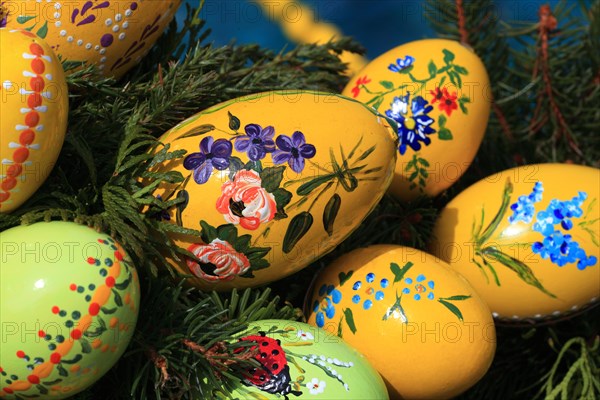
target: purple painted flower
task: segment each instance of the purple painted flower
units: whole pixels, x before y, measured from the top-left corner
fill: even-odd
[[[272,153],[275,149],[275,143],[273,139],[275,132],[273,126],[268,126],[263,129],[259,124],[247,124],[245,128],[246,135],[237,137],[235,141],[235,150],[242,152],[247,152],[250,160],[255,161],[263,159],[267,153]]]
[[[6,27],[7,23],[8,15],[8,11],[3,8],[5,2],[0,2],[0,28],[2,28]]]
[[[229,167],[230,161],[230,157],[232,153],[232,146],[231,142],[225,139],[219,139],[215,141],[211,136],[203,138],[200,144],[200,152],[189,154],[184,160],[183,164],[185,169],[194,171],[193,175],[196,183],[202,184],[207,182],[212,173],[213,169],[224,170]]]
[[[315,146],[311,144],[307,144],[304,134],[299,131],[295,131],[291,137],[284,135],[277,136],[276,142],[278,149],[273,154],[273,162],[276,164],[282,164],[288,162],[292,170],[299,174],[304,169],[305,163],[305,159],[313,158],[316,154],[316,150]]]

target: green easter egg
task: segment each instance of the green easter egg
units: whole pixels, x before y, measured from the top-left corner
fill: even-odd
[[[255,358],[262,367],[248,370],[237,388],[231,396],[221,393],[213,393],[216,399],[279,399],[283,398],[338,399],[389,399],[386,386],[377,372],[362,355],[345,343],[342,339],[323,330],[304,323],[282,320],[265,320],[252,323],[247,331],[238,339],[256,344],[250,347],[258,350]]]
[[[66,398],[86,389],[107,372],[121,356],[131,340],[137,319],[140,294],[138,276],[126,253],[113,239],[90,228],[69,222],[44,222],[26,226],[21,226],[6,230],[0,234],[0,344],[0,399],[34,398],[53,399]]]

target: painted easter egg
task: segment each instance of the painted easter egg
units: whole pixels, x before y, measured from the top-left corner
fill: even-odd
[[[165,134],[160,140],[173,151],[187,150],[186,158],[166,162],[157,166],[159,172],[180,171],[186,179],[181,185],[160,187],[155,193],[164,200],[185,199],[161,217],[186,228],[198,230],[200,235],[174,235],[175,243],[195,256],[175,265],[184,274],[192,275],[191,282],[204,289],[223,290],[261,285],[284,277],[302,268],[333,249],[357,227],[381,199],[391,180],[395,163],[397,137],[384,118],[359,102],[333,94],[297,91],[264,93],[236,99],[213,107],[183,122]]]
[[[135,65],[151,48],[175,15],[181,0],[166,0],[156,1],[148,0],[126,1],[83,0],[69,1],[39,0],[10,0],[2,2],[7,27],[23,29],[30,31],[48,42],[56,52],[65,60],[95,64],[102,75],[119,78]]]
[[[357,249],[337,259],[318,274],[307,297],[308,323],[338,335],[364,355],[379,372],[385,381],[391,398],[414,399],[432,399],[451,398],[467,390],[485,374],[491,364],[495,351],[496,343],[493,319],[488,308],[468,282],[438,258],[415,249],[392,245],[376,245]]]
[[[47,44],[27,31],[0,28],[0,48],[2,53],[0,60],[0,132],[0,213],[11,212],[24,203],[42,184],[49,175],[62,147],[66,130],[68,113],[68,91],[61,64]]]
[[[400,139],[398,159],[390,192],[397,197],[406,200],[414,199],[419,195],[435,196],[455,183],[470,165],[482,141],[490,113],[491,95],[488,75],[482,62],[472,50],[455,41],[440,39],[429,39],[411,42],[395,48],[374,59],[351,80],[342,93],[357,99],[385,114],[396,122]]]
[[[238,339],[249,343],[251,350],[257,349],[255,358],[260,366],[246,371],[237,389],[231,394],[216,392],[212,394],[214,399],[277,399],[281,398],[340,399],[389,399],[385,385],[378,373],[369,363],[366,358],[348,345],[341,339],[327,332],[304,323],[281,320],[264,320],[251,323],[249,329]]]
[[[2,341],[0,355],[0,398],[7,399],[39,398],[48,399],[64,399],[84,390],[95,382],[111,368],[124,352],[133,334],[138,314],[139,298],[139,286],[137,274],[126,253],[113,239],[90,228],[69,222],[44,222],[26,226],[20,226],[3,231],[0,237],[2,261],[0,265],[0,324],[2,328]]]
[[[600,170],[590,167],[562,164],[540,164],[521,167],[504,171],[477,182],[454,198],[441,213],[434,230],[436,241],[431,244],[431,251],[449,263],[475,287],[490,307],[496,318],[510,320],[531,319],[536,320],[547,319],[578,310],[600,298],[599,248],[600,216]]]

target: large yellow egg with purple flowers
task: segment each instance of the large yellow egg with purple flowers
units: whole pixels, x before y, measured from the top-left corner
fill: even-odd
[[[435,226],[431,251],[447,262],[473,285],[488,304],[498,320],[539,320],[559,317],[582,309],[600,299],[600,169],[564,164],[539,164],[524,166],[499,172],[472,185],[453,199],[442,212]]]
[[[181,233],[180,227],[197,230],[199,234],[173,234],[176,245],[190,252],[186,259],[172,263],[181,272],[191,276],[190,283],[207,290],[222,290],[256,286],[280,279],[306,266],[333,249],[361,223],[383,196],[392,178],[398,137],[385,117],[361,103],[336,94],[304,91],[283,91],[262,93],[232,100],[212,107],[181,123],[159,139],[173,151],[186,150],[185,158],[166,161],[156,166],[157,172],[181,172],[185,179],[180,185],[161,185],[155,193],[165,200],[179,200],[162,218],[177,226],[172,230]]]
[[[355,98],[396,121],[400,141],[398,150],[399,155],[390,192],[399,199],[410,200],[420,195],[436,196],[456,182],[469,167],[477,152],[487,126],[492,100],[488,76],[485,67],[474,51],[458,42],[444,39],[426,39],[403,44],[381,55],[372,61],[352,78],[342,93]]]

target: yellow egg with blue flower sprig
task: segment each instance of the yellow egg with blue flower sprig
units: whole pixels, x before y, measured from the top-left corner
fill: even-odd
[[[476,183],[455,197],[441,213],[434,230],[435,241],[431,245],[431,251],[446,261],[475,287],[489,305],[496,318],[503,320],[543,320],[575,312],[598,300],[600,296],[600,249],[599,245],[600,219],[600,169],[564,164],[540,164],[523,166],[498,173]]]
[[[416,399],[451,398],[463,392],[476,383],[486,372],[492,361],[496,345],[495,330],[492,315],[487,306],[468,282],[438,258],[415,249],[391,245],[376,245],[355,250],[339,258],[319,273],[307,295],[306,304],[308,323],[340,336],[349,344],[365,355],[386,381],[391,398]]]
[[[358,226],[383,196],[392,178],[397,137],[385,117],[361,103],[336,94],[302,91],[283,91],[256,94],[222,103],[200,113],[174,127],[161,138],[161,142],[170,146],[170,150],[186,152],[186,157],[167,161],[156,166],[156,172],[181,172],[185,180],[180,184],[172,185],[162,184],[154,194],[166,201],[179,201],[158,217],[178,226],[171,229],[176,245],[189,252],[181,261],[172,263],[183,274],[190,275],[189,283],[208,290],[220,290],[256,286],[282,278],[304,267],[333,249]],[[180,228],[195,229],[197,234],[182,233]]]
[[[400,141],[398,149],[399,155],[390,191],[394,196],[406,200],[413,199],[420,195],[435,196],[449,187],[460,178],[470,165],[476,154],[485,132],[492,102],[488,76],[485,67],[474,51],[458,42],[444,39],[427,39],[412,42],[399,46],[381,55],[372,61],[352,78],[342,93],[357,99],[385,114],[396,122]]]

